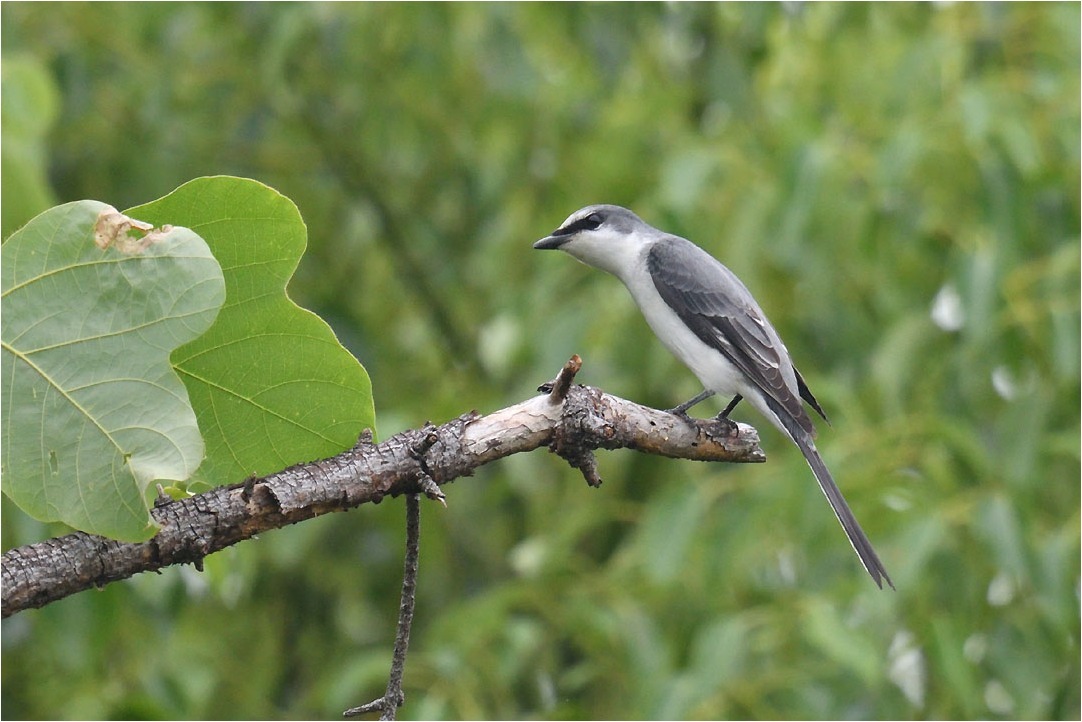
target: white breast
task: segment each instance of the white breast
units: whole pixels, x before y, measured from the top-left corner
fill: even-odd
[[[625,269],[620,276],[653,331],[670,352],[689,368],[705,387],[723,397],[740,394],[748,397],[749,385],[744,376],[722,353],[704,343],[680,318],[666,303],[656,289],[645,264],[645,253],[635,265]]]

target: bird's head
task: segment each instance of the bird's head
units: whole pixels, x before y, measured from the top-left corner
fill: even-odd
[[[535,249],[560,249],[583,262],[623,278],[625,273],[640,260],[649,243],[661,234],[643,221],[631,211],[617,205],[589,205],[573,213],[552,234],[532,244]]]

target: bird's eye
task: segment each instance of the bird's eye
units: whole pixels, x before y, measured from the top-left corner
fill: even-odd
[[[602,218],[600,214],[596,213],[591,213],[564,226],[553,233],[553,235],[560,236],[568,236],[576,234],[582,231],[591,231],[596,230],[602,225]]]

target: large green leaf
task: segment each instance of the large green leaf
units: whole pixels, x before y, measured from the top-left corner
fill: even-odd
[[[285,288],[306,246],[306,229],[296,205],[278,192],[256,181],[230,177],[210,177],[193,180],[161,199],[128,211],[152,222],[168,219],[194,229],[207,241],[225,272],[227,300],[210,331],[174,352],[172,361],[186,384],[208,449],[199,477],[213,484],[232,483],[252,474],[263,475],[296,463],[333,455],[352,445],[362,429],[373,426],[374,413],[370,381],[364,369],[338,341],[325,321],[290,301]]]
[[[3,421],[2,474],[4,491],[26,512],[42,521],[58,520],[86,531],[125,540],[144,540],[154,532],[143,493],[153,480],[186,480],[201,462],[204,446],[185,388],[170,365],[169,352],[208,329],[224,299],[223,274],[206,245],[193,231],[179,227],[152,229],[118,214],[113,208],[97,201],[78,201],[47,210],[10,237],[2,246],[2,385]]]

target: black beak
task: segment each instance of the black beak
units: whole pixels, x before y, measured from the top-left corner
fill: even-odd
[[[569,240],[570,236],[566,235],[551,235],[534,243],[532,248],[542,250],[557,249],[567,241]]]

